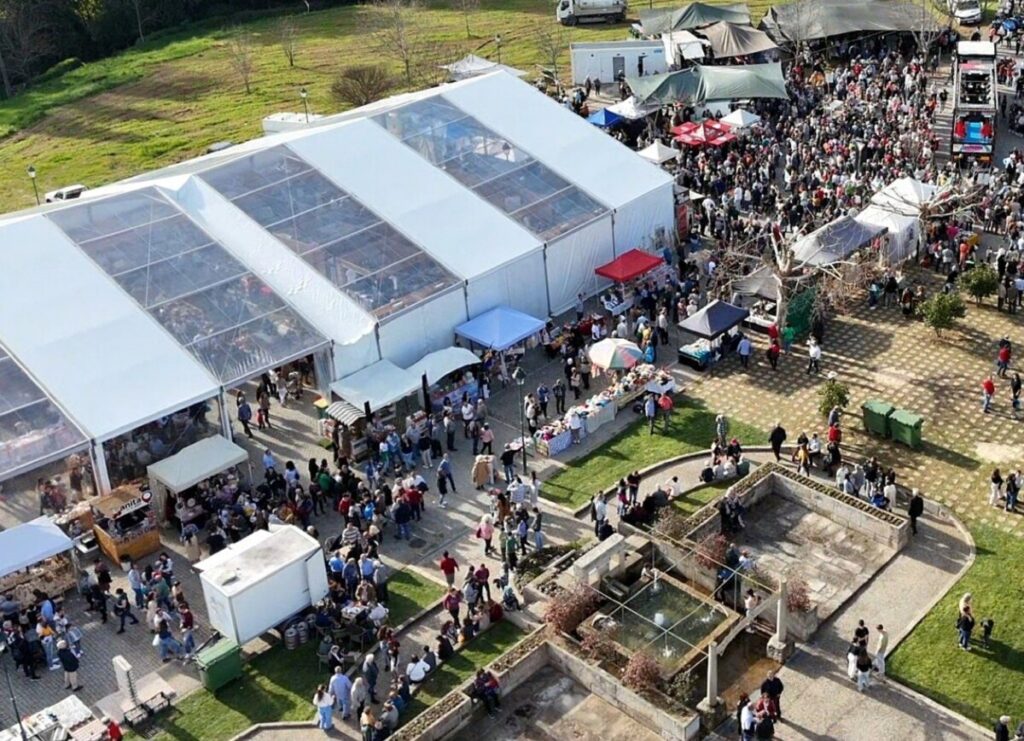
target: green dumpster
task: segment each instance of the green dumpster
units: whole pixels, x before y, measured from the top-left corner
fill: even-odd
[[[921,446],[922,438],[921,431],[923,423],[923,418],[906,410],[898,409],[889,416],[892,439],[905,444],[911,448],[917,449]]]
[[[894,407],[886,402],[878,400],[867,400],[862,406],[863,420],[865,431],[877,434],[887,438],[891,436],[890,425],[890,415],[895,411]]]
[[[213,692],[241,676],[242,672],[241,649],[235,641],[223,639],[197,653],[196,660],[203,686]]]
[[[737,469],[737,477],[741,478],[749,474],[750,470],[750,461],[744,459],[739,462],[736,467]]]

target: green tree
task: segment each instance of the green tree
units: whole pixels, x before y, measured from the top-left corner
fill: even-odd
[[[828,416],[832,409],[836,406],[843,410],[849,403],[849,388],[844,384],[834,379],[830,379],[818,390],[819,402],[819,413],[823,416]]]
[[[926,324],[934,329],[937,336],[941,336],[942,331],[953,328],[956,324],[956,320],[964,317],[966,313],[966,308],[962,299],[957,293],[938,293],[925,301],[919,306]]]
[[[962,274],[961,283],[964,290],[975,298],[977,305],[981,304],[984,298],[993,294],[999,289],[999,276],[995,269],[986,264],[980,264]]]

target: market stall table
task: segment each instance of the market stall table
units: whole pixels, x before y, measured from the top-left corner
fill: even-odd
[[[76,556],[74,541],[70,538],[48,518],[40,517],[35,520],[0,532],[0,594],[12,594],[17,601],[24,605],[35,603],[34,590],[39,589],[58,601],[60,595],[76,585]]]
[[[192,489],[205,480],[243,464],[249,464],[249,454],[241,447],[221,436],[216,435],[197,442],[184,448],[176,454],[149,466],[147,471],[151,489],[154,495],[153,504],[158,520],[162,522],[175,515],[183,526],[204,517],[207,511],[189,494]],[[249,476],[252,480],[251,463]]]
[[[714,364],[725,353],[723,347],[720,338],[730,330],[740,325],[749,314],[748,310],[716,299],[691,316],[678,323],[681,330],[699,338],[696,341],[682,346],[678,350],[678,359],[680,363],[701,371]]]
[[[151,495],[135,487],[123,486],[114,490],[107,496],[99,497],[91,503],[94,514],[94,531],[101,550],[116,564],[131,560],[139,560],[159,550],[161,546],[155,513],[150,503]]]

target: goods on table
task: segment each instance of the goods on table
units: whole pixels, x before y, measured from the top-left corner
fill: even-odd
[[[16,601],[24,605],[34,604],[35,600],[33,590],[39,589],[52,597],[63,593],[75,586],[74,569],[70,558],[65,554],[56,554],[26,569],[12,573],[0,578],[0,594],[13,594]]]

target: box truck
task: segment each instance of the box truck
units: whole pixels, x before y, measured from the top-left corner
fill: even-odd
[[[627,5],[626,0],[558,0],[556,7],[556,18],[564,25],[573,26],[580,22],[622,22],[626,19]]]

